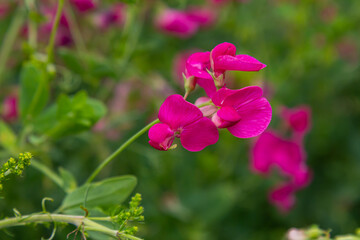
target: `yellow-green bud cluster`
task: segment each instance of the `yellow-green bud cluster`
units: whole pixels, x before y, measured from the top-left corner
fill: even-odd
[[[16,159],[12,157],[0,167],[0,190],[4,189],[2,184],[6,177],[12,174],[19,176],[22,175],[23,172],[25,168],[26,167],[30,165],[30,161],[32,157],[32,154],[28,152],[24,152],[26,153],[20,153],[18,157]]]
[[[136,226],[128,226],[129,222],[140,222],[144,221],[144,216],[142,215],[144,211],[144,209],[140,204],[142,199],[140,194],[138,193],[132,197],[130,202],[129,203],[129,207],[128,209],[124,209],[115,217],[115,221],[119,223],[120,225],[120,231],[124,231],[125,233],[133,235],[134,234],[138,231],[138,227]]]

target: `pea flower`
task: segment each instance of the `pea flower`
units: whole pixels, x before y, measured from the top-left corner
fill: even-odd
[[[182,38],[186,38],[190,37],[196,33],[201,26],[205,26],[209,25],[214,22],[215,16],[213,12],[207,9],[192,7],[187,10],[183,11],[169,8],[162,11],[157,17],[155,23],[158,28],[163,31],[169,34]]]
[[[190,56],[186,64],[185,75],[187,78],[194,77],[196,83],[203,88],[209,97],[212,97],[216,91],[216,87],[221,87],[225,86],[225,72],[230,70],[243,71],[258,71],[267,66],[251,56],[242,54],[236,56],[236,47],[230,43],[225,42],[218,45],[210,52],[198,52]]]
[[[16,121],[19,115],[18,110],[18,98],[15,96],[10,96],[6,97],[3,103],[2,114],[3,119],[8,122],[11,122]]]
[[[218,128],[227,128],[230,133],[236,137],[241,138],[247,138],[254,137],[262,133],[268,126],[271,120],[272,114],[272,110],[270,105],[266,98],[262,97],[263,92],[261,88],[257,86],[250,86],[237,90],[232,90],[225,88],[223,88],[217,91],[212,98],[212,102],[219,108],[217,112],[213,114],[211,119]]]
[[[94,17],[94,22],[96,26],[103,30],[107,29],[111,26],[123,26],[125,22],[126,17],[126,13],[125,11],[126,7],[125,4],[120,3],[112,5],[109,9],[108,9],[98,14]]]
[[[199,151],[205,148],[206,146],[214,144],[218,141],[219,135],[216,127],[211,120],[203,116],[202,112],[194,105],[184,100],[184,98],[180,95],[175,94],[168,97],[164,102],[160,108],[158,116],[161,123],[158,123],[151,127],[148,133],[149,139],[149,144],[156,149],[165,151],[171,148],[175,137],[179,137],[183,147],[189,151]]]
[[[94,8],[95,8],[95,2],[92,0],[70,0],[70,1],[76,8],[79,12],[85,12]]]
[[[309,130],[311,126],[311,121],[310,116],[311,118],[311,112],[309,108],[305,106],[301,106],[296,108],[291,109],[284,107],[283,107],[280,115],[281,115],[287,126],[288,126],[296,133],[300,134],[304,134],[309,131]]]
[[[269,197],[270,202],[274,204],[276,206],[283,212],[288,212],[294,205],[296,201],[294,194],[296,190],[296,188],[291,184],[285,184],[277,187],[270,192]]]

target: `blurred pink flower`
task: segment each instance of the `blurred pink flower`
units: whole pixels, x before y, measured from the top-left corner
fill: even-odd
[[[341,58],[351,64],[352,64],[356,65],[359,61],[359,50],[358,48],[355,40],[350,38],[343,38],[337,45],[336,43],[336,48],[338,53],[340,57]]]
[[[8,3],[0,3],[0,19],[6,16],[8,13],[10,9],[10,7]]]
[[[219,137],[217,128],[211,121],[211,120],[203,116],[202,112],[194,105],[184,100],[181,95],[170,95],[164,102],[160,108],[158,116],[161,123],[158,123],[151,127],[148,134],[149,138],[149,144],[153,147],[159,150],[168,150],[171,146],[175,137],[179,137],[183,147],[189,151],[199,151],[205,148],[206,146],[214,144],[217,142]]]
[[[118,3],[113,5],[108,9],[96,15],[94,20],[96,27],[97,25],[100,29],[105,30],[111,26],[123,26],[124,23],[126,18],[126,14],[125,10],[126,6],[122,3]]]
[[[236,90],[232,90],[225,88],[223,88],[217,91],[212,98],[212,102],[217,106],[221,108],[212,116],[212,120],[218,128],[227,128],[230,133],[236,137],[241,138],[248,138],[257,136],[263,132],[268,126],[271,120],[272,114],[272,110],[269,103],[262,95],[263,93],[261,88],[256,86],[251,86]]]
[[[89,10],[94,9],[96,6],[94,0],[70,0],[71,3],[76,7],[79,12],[85,12]]]
[[[167,33],[181,38],[187,38],[195,34],[200,26],[206,26],[214,22],[215,14],[210,10],[196,7],[192,7],[187,10],[183,11],[169,8],[162,11],[157,17],[155,23],[158,28]]]
[[[17,96],[9,96],[7,97],[6,97],[3,103],[2,112],[2,116],[5,121],[10,122],[16,121],[18,117],[18,100]]]
[[[306,106],[298,106],[300,107],[292,108],[292,109],[284,107],[281,110],[280,116],[282,117],[284,121],[295,133],[303,135],[304,134],[308,132],[311,127],[311,109]]]
[[[281,138],[276,134],[270,131],[266,131],[257,139],[252,149],[252,157],[251,159],[252,169],[256,171],[264,174],[268,174],[270,172],[270,168],[276,166],[278,167],[282,174],[289,176],[293,184],[298,187],[302,187],[306,185],[310,182],[311,176],[310,172],[307,168],[305,161],[305,154],[300,144],[294,141],[289,140]]]
[[[56,13],[57,7],[43,7],[41,10],[42,14],[46,17],[46,22],[40,25],[39,28],[39,37],[43,39],[40,40],[46,41],[50,34],[53,27],[53,25]],[[56,36],[56,45],[60,46],[64,46],[69,45],[72,43],[72,38],[69,27],[69,23],[64,13],[61,16]],[[27,32],[27,29],[24,30]]]
[[[294,194],[296,190],[296,188],[291,184],[284,184],[279,186],[274,189],[272,189],[269,195],[269,201],[277,207],[283,212],[288,212],[294,205],[296,200]]]

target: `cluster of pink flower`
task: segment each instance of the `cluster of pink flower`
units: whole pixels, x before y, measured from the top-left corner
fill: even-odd
[[[113,4],[110,8],[104,9],[100,9],[97,5],[94,0],[71,0],[70,2],[75,8],[78,12],[83,14],[92,11],[92,23],[101,30],[105,30],[112,26],[123,26],[125,19],[125,5],[121,3]],[[41,14],[45,17],[45,21],[39,25],[39,36],[45,39],[51,32],[53,25],[57,9],[57,6],[51,3],[44,0],[42,5],[40,6],[40,10]],[[56,37],[56,45],[60,46],[64,46],[68,45],[72,43],[72,35],[71,35],[69,19],[66,11],[63,11],[60,21]],[[23,34],[26,35],[28,34],[28,30],[26,24],[23,29]],[[1,13],[1,4],[0,6],[0,15]]]
[[[155,21],[155,25],[161,30],[166,33],[182,38],[186,38],[192,36],[198,31],[199,27],[207,26],[213,23],[215,19],[215,13],[211,10],[207,8],[191,7],[186,10],[180,10],[168,8],[163,10],[157,17]]]
[[[311,177],[311,173],[306,164],[306,156],[303,145],[304,137],[310,128],[310,108],[303,106],[293,109],[283,108],[280,115],[284,122],[287,128],[291,130],[292,134],[290,138],[284,137],[271,130],[268,130],[261,135],[256,141],[252,149],[252,168],[253,170],[262,174],[269,174],[272,167],[277,167],[282,175],[285,175],[289,180],[281,184],[271,191],[269,197],[271,202],[281,210],[285,212],[289,211],[294,206],[295,202],[294,193],[309,184]]]
[[[236,55],[236,49],[234,45],[226,42],[216,46],[211,52],[200,52],[192,54],[188,59],[186,64],[184,76],[186,93],[184,97],[177,95],[171,95],[164,102],[160,108],[158,116],[161,123],[154,124],[149,131],[149,144],[159,150],[167,150],[174,147],[173,142],[176,137],[180,138],[181,143],[184,148],[190,151],[199,151],[203,149],[207,146],[216,143],[219,137],[218,128],[227,128],[230,133],[239,138],[247,138],[254,137],[262,133],[267,127],[271,120],[272,112],[269,102],[263,97],[262,88],[255,86],[251,86],[236,90],[226,89],[225,82],[225,74],[227,70],[250,71],[258,71],[267,66],[252,57],[247,55]],[[195,88],[196,84],[203,88],[208,96],[199,98],[194,104],[186,101],[187,94]]]

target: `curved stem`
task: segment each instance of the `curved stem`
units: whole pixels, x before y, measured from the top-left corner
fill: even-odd
[[[64,0],[59,0],[57,10],[54,21],[49,41],[47,48],[48,62],[51,62],[53,57],[53,53],[55,42],[56,34],[59,24],[63,8],[64,4]]]
[[[86,183],[89,183],[93,181],[94,179],[104,167],[105,167],[114,159],[125,149],[133,142],[139,137],[152,127],[155,124],[160,122],[159,119],[157,119],[147,125],[130,138],[124,143],[114,152],[98,166],[92,174],[87,180]]]
[[[4,71],[6,63],[15,42],[16,42],[16,38],[20,28],[21,28],[24,18],[24,9],[19,3],[19,6],[7,31],[3,41],[1,44],[0,53],[0,83],[1,83],[4,77],[3,71]]]
[[[30,166],[34,167],[46,176],[48,177],[56,184],[61,188],[63,189],[64,185],[63,181],[56,173],[46,166],[38,161],[32,158]]]

